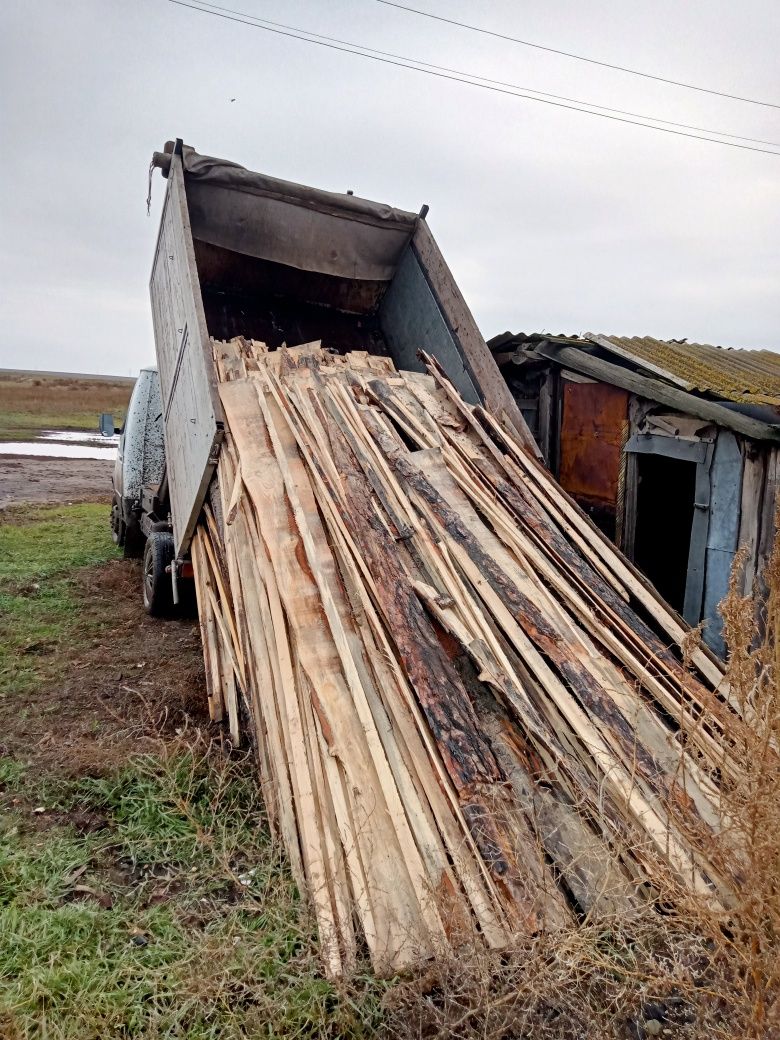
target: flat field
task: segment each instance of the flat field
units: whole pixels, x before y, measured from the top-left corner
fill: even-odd
[[[0,440],[27,440],[36,436],[43,430],[54,429],[97,431],[99,412],[113,412],[117,425],[123,419],[134,381],[129,378],[89,376],[0,370]]]

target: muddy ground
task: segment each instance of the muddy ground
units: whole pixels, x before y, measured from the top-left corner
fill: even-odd
[[[52,458],[26,456],[0,455],[0,509],[19,504],[58,504],[63,503],[110,501],[113,462],[105,460]]]

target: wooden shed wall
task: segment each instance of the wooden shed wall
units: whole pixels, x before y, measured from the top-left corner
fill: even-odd
[[[628,556],[633,559],[637,488],[637,451],[691,460],[697,464],[696,493],[687,576],[684,612],[689,623],[705,620],[705,637],[712,648],[722,655],[725,650],[718,606],[726,592],[737,548],[746,545],[747,553],[741,584],[743,594],[755,592],[761,604],[766,596],[768,563],[774,540],[774,522],[780,471],[780,450],[687,415],[674,415],[653,401],[640,398],[610,384],[572,375],[552,364],[544,371],[536,367],[513,372],[513,393],[526,404],[536,394],[536,434],[548,465],[563,485],[618,543]],[[615,524],[603,523],[612,514]]]
[[[746,594],[754,592],[761,601],[766,595],[768,583],[768,567],[775,539],[775,518],[778,505],[778,485],[780,481],[780,448],[750,442],[746,445],[742,487],[739,544],[748,546],[748,552],[741,590]]]

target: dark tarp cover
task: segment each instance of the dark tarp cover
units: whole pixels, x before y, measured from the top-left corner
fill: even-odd
[[[193,236],[210,244],[305,271],[313,271],[342,278],[372,281],[388,281],[392,278],[401,254],[412,236],[418,218],[416,214],[349,195],[327,192],[250,171],[234,163],[199,154],[186,145],[183,150],[183,168]]]

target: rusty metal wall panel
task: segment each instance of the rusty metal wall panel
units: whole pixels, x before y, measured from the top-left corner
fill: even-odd
[[[176,154],[172,158],[165,203],[150,288],[164,421],[166,456],[176,553],[180,556],[187,550],[215,465],[222,434],[222,413],[217,392],[194,255],[180,158]]]
[[[627,420],[629,394],[623,389],[599,382],[587,383],[564,380],[561,383],[562,405],[560,436],[560,456],[559,479],[562,486],[581,504],[605,510],[613,515],[616,509],[621,461],[621,449],[625,424]]]

